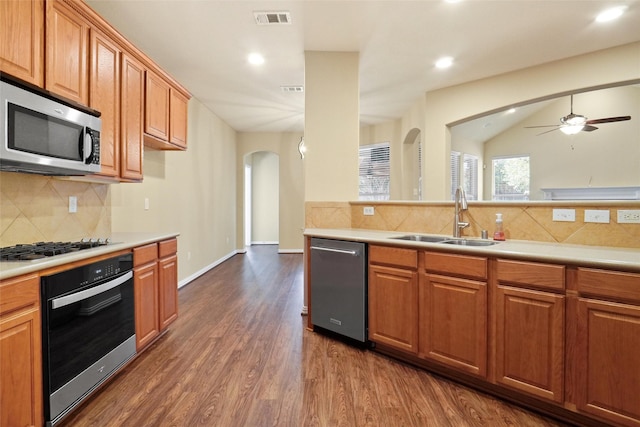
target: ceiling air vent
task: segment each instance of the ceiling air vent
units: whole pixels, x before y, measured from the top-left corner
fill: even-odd
[[[304,91],[304,87],[302,86],[281,86],[281,91],[287,93],[303,93]]]
[[[291,24],[290,12],[286,11],[272,11],[266,12],[264,11],[254,12],[255,21],[259,25],[264,25],[287,24]]]

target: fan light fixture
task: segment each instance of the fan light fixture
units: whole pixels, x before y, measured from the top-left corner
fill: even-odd
[[[579,133],[584,128],[584,124],[582,125],[571,125],[563,126],[560,128],[561,132],[562,132],[567,135],[573,135]]]

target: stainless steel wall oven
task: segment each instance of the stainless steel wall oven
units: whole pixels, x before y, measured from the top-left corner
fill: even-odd
[[[43,277],[41,281],[43,313],[43,365],[45,423],[51,427],[60,421],[95,389],[136,354],[135,333],[133,279],[133,258],[131,253],[106,259],[51,275]]]

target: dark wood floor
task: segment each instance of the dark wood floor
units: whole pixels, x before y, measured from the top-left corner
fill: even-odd
[[[205,426],[349,426],[435,426],[463,427],[468,426],[559,426],[563,425],[368,350],[358,349],[304,328],[304,319],[301,315],[303,279],[302,254],[277,254],[275,246],[252,247],[245,255],[236,255],[179,291],[180,315],[168,333],[132,363],[108,385],[65,420],[63,426],[176,426],[180,427]]]

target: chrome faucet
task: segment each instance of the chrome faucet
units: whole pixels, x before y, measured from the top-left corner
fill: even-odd
[[[467,210],[468,206],[464,190],[461,186],[456,189],[455,196],[455,208],[453,226],[453,237],[461,237],[461,230],[469,226],[469,222],[462,222],[462,212]]]

